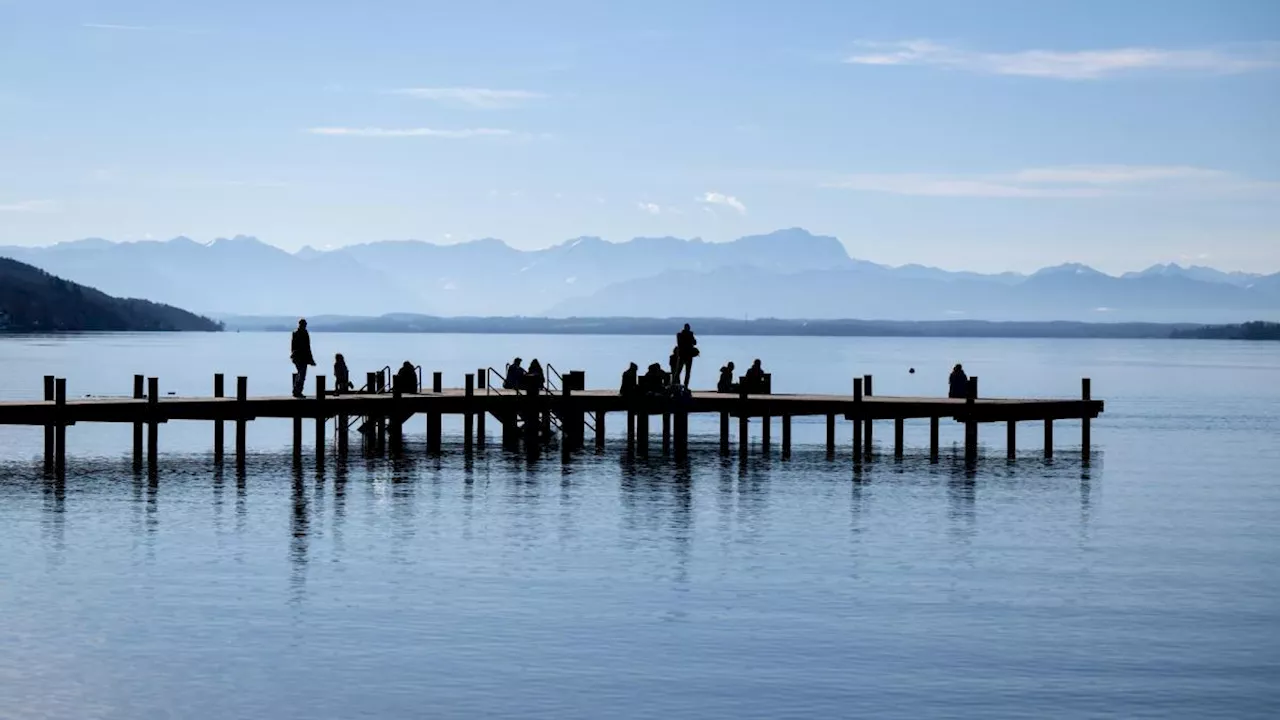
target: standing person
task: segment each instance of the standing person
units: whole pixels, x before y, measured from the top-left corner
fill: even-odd
[[[696,347],[698,341],[687,322],[683,328],[676,336],[679,368],[684,368],[684,385],[689,387],[693,359],[700,354],[700,350]],[[674,382],[679,374],[678,370],[672,373]]]
[[[680,352],[678,347],[673,347],[669,360],[670,373],[673,381],[678,378],[680,365]]]
[[[312,352],[306,319],[300,319],[296,330],[292,332],[291,343],[291,358],[296,370],[294,377],[293,390],[293,398],[304,398],[303,391],[305,387],[307,368],[316,365]]]

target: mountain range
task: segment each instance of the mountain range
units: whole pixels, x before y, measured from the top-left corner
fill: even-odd
[[[890,320],[978,319],[1007,321],[1230,322],[1246,319],[1280,319],[1280,276],[1230,272],[1196,266],[1160,265],[1116,277],[1076,263],[1048,268],[1032,274],[955,272],[921,265],[891,267],[851,258],[840,240],[795,228],[718,243],[667,237],[634,239],[620,244],[584,236],[541,250],[523,251],[491,238],[446,245],[407,240],[365,243],[329,250],[306,248],[292,254],[248,236],[199,243],[187,238],[119,243],[91,238],[44,247],[0,247],[0,253],[113,294],[137,296],[220,315],[378,315],[395,312],[445,316],[868,318]]]

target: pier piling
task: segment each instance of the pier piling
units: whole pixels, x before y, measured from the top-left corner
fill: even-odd
[[[766,414],[761,417],[762,424],[761,429],[761,451],[763,455],[768,456],[771,452],[771,416]]]
[[[865,459],[870,460],[873,456],[874,420],[868,416],[864,422],[864,429],[863,438]],[[873,376],[869,374],[863,376],[863,397],[869,397],[873,395]]]
[[[1044,420],[1044,455],[1047,460],[1053,458],[1053,437],[1054,431],[1052,418]]]
[[[965,463],[970,464],[976,461],[978,441],[978,424],[976,420],[976,401],[978,394],[978,376],[971,376],[968,380],[965,408]]]
[[[132,446],[133,468],[135,472],[140,471],[143,465],[143,423],[135,421],[132,425]],[[136,401],[145,399],[145,379],[143,375],[135,374],[133,378],[133,397]]]
[[[688,453],[688,413],[686,409],[682,407],[676,411],[674,418],[674,431],[675,455],[677,460],[683,460],[687,459]]]
[[[720,412],[720,434],[719,438],[720,452],[721,456],[728,456],[730,453],[730,414],[727,412]]]
[[[322,468],[325,460],[326,416],[323,402],[326,396],[327,377],[323,375],[316,375],[315,380],[315,397],[321,408],[315,420],[315,457],[317,468]]]
[[[638,454],[647,456],[648,452],[649,438],[650,431],[649,424],[649,415],[647,410],[641,410],[636,417],[636,450]]]
[[[1082,417],[1081,435],[1082,439],[1082,460],[1087,463],[1090,459],[1091,451],[1091,420],[1087,414]],[[1082,378],[1082,400],[1088,403],[1091,399],[1091,379],[1087,378]]]
[[[896,418],[894,422],[894,454],[895,460],[902,460],[904,455],[904,426],[905,422],[903,418]]]
[[[477,450],[484,450],[486,439],[486,419],[487,411],[482,410],[476,413],[475,443]],[[487,390],[488,382],[488,373],[487,368],[478,368],[476,374],[476,390]]]
[[[940,418],[936,416],[930,417],[930,462],[935,464],[939,462],[939,452]]]
[[[1016,421],[1011,420],[1007,422],[1007,438],[1006,442],[1007,448],[1007,457],[1010,461],[1016,458],[1017,437],[1016,432]]]
[[[237,376],[237,407],[235,431],[236,435],[236,450],[237,466],[243,470],[246,459],[246,444],[247,404],[247,386],[248,378],[244,376]]]
[[[597,410],[595,414],[595,447],[597,451],[603,450],[605,445],[605,423],[607,413],[602,410]]]
[[[158,402],[159,398],[158,377],[148,377],[147,382],[148,393],[147,444],[147,459],[148,471],[153,474],[157,471],[158,463],[158,433],[159,413]]]
[[[863,457],[863,433],[864,425],[862,419],[862,405],[865,378],[853,378],[853,396],[854,410],[852,414],[853,428],[853,456],[855,464],[861,464]]]
[[[662,412],[662,455],[670,455],[671,449],[672,416],[670,412]]]
[[[784,414],[782,417],[782,459],[790,459],[791,453],[791,416]]]
[[[464,451],[468,453],[472,452],[473,448],[473,429],[474,419],[473,402],[475,387],[475,374],[469,373],[465,375],[465,385],[464,390],[466,403],[464,410]]]
[[[224,435],[225,429],[223,420],[214,420],[214,460],[215,464],[222,465],[224,454]],[[224,377],[223,373],[215,373],[213,380],[213,398],[223,398],[225,394]]]
[[[44,469],[46,473],[51,472],[54,466],[56,450],[55,427],[53,423],[45,423],[44,428]],[[55,402],[55,377],[51,375],[44,375],[43,380],[43,398],[45,402]]]
[[[836,440],[836,416],[833,412],[826,415],[826,452],[828,460],[834,459]]]
[[[57,477],[61,477],[65,474],[66,460],[66,379],[57,377],[54,384],[55,420],[55,449],[54,472]]]

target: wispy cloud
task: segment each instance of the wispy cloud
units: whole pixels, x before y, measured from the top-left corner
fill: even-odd
[[[81,27],[93,29],[120,31],[143,31],[151,29],[145,26],[141,26],[118,24],[96,23],[82,23]]]
[[[648,202],[638,202],[637,207],[642,211],[654,216],[662,214],[663,209],[660,205]]]
[[[326,136],[341,136],[383,138],[425,137],[449,139],[463,139],[480,137],[509,136],[516,135],[512,131],[504,129],[485,128],[439,129],[421,127],[417,128],[339,127],[317,127],[306,130],[312,134]]]
[[[1184,166],[1075,165],[1027,169],[1003,174],[961,175],[917,174],[856,174],[846,176],[824,186],[851,190],[912,196],[994,198],[1093,198],[1106,196],[1176,194],[1187,196],[1232,195],[1280,192],[1280,183],[1255,180],[1221,170]]]
[[[513,107],[546,97],[543,93],[524,90],[507,90],[465,87],[434,87],[430,88],[404,88],[388,91],[392,94],[400,95],[437,102],[483,109],[499,109]]]
[[[1035,49],[1010,52],[978,52],[927,40],[909,40],[890,42],[859,42],[860,51],[845,58],[844,62],[851,64],[887,66],[931,66],[978,73],[1074,80],[1091,80],[1134,72],[1172,72],[1214,74],[1234,74],[1280,67],[1280,43],[1254,43],[1213,48],[1171,49],[1138,47],[1069,51]]]
[[[746,206],[736,197],[718,192],[708,191],[696,200],[702,203],[710,205],[719,205],[731,208],[744,216],[747,212]]]
[[[4,204],[0,204],[0,212],[25,213],[30,213],[49,212],[56,209],[56,203],[50,200],[28,200]]]

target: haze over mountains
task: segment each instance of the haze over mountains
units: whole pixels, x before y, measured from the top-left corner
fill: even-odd
[[[188,239],[119,243],[93,238],[41,248],[0,246],[0,253],[111,294],[141,297],[198,311],[226,315],[374,315],[402,312],[448,316],[554,316],[852,318],[937,321],[945,319],[1188,322],[1208,323],[1280,318],[1280,274],[1261,275],[1164,264],[1115,277],[1075,264],[1043,269],[1031,275],[952,272],[920,265],[889,267],[851,258],[839,240],[794,228],[720,244],[674,238],[640,238],[617,244],[586,236],[541,250],[519,251],[494,238],[444,246],[415,241],[372,242],[323,252],[309,248],[291,254],[248,236],[203,243]]]

